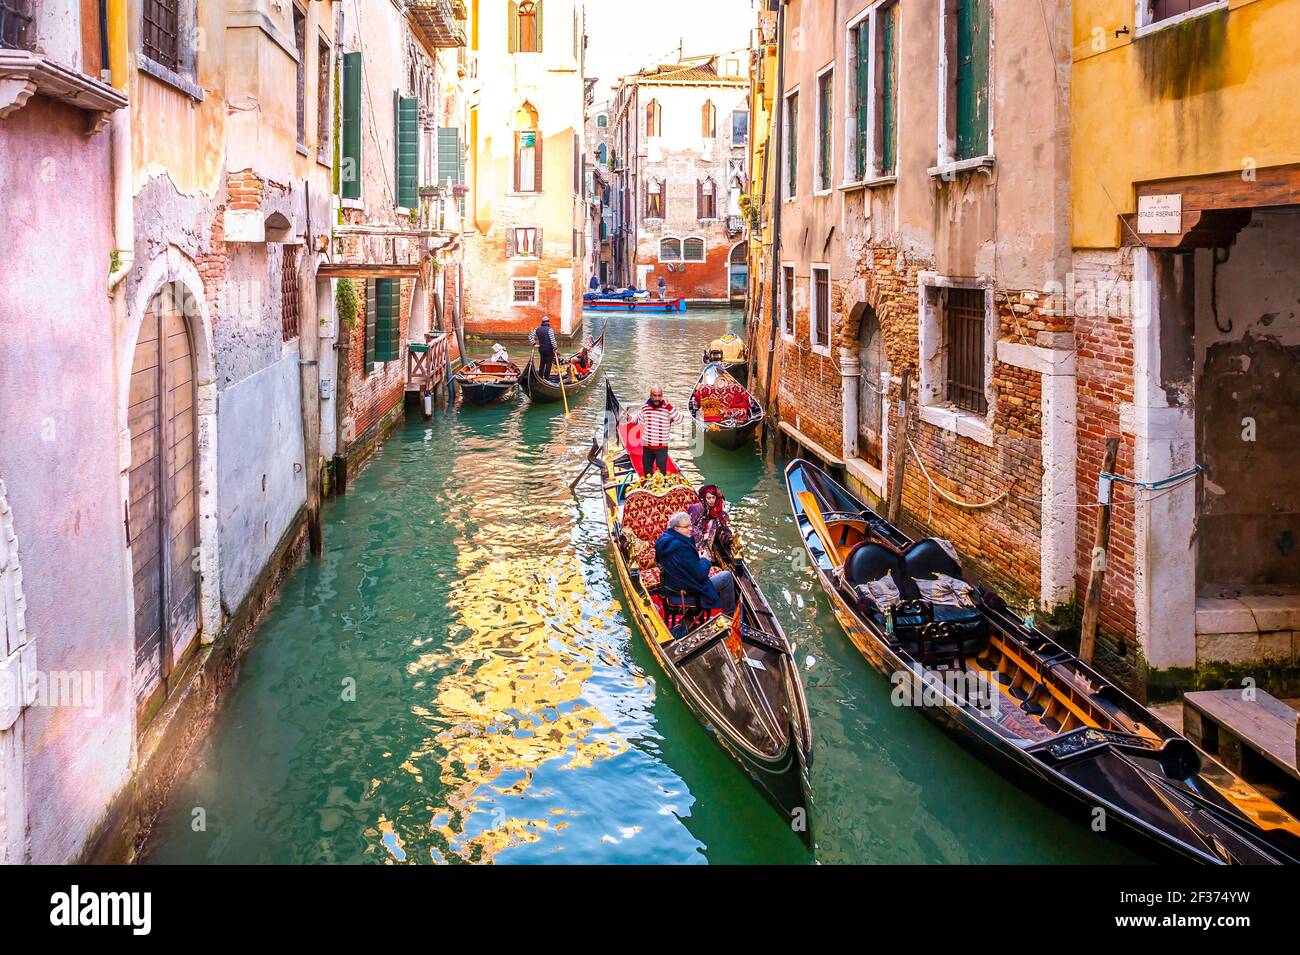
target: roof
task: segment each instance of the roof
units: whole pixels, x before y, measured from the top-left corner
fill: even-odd
[[[711,56],[687,58],[678,63],[667,63],[644,69],[632,76],[625,78],[629,82],[658,84],[671,83],[721,85],[749,85],[748,75],[722,76],[717,71],[717,55]]]

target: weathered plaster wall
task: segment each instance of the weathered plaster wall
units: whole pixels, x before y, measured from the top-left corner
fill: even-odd
[[[108,190],[85,186],[110,181],[109,133],[86,139],[84,112],[38,96],[4,120],[0,138],[0,192],[5,198],[0,259],[0,330],[6,347],[0,367],[0,477],[5,481],[24,577],[27,630],[40,672],[87,671],[103,675],[101,712],[92,716],[78,707],[34,705],[24,715],[28,819],[7,821],[7,826],[28,825],[32,862],[61,863],[72,859],[127,776],[133,741],[132,642],[128,562],[117,483],[119,452],[113,409],[118,387],[118,329],[109,313],[107,292],[112,221]]]

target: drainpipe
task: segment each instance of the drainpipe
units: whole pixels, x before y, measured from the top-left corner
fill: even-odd
[[[779,418],[779,407],[773,404],[771,395],[774,357],[779,318],[781,227],[781,188],[782,184],[781,165],[783,150],[784,70],[785,16],[786,4],[783,0],[778,12],[777,40],[778,44],[777,87],[773,112],[775,119],[775,150],[769,157],[769,166],[775,170],[773,189],[773,248],[771,300],[772,304],[769,334],[769,349],[764,388],[764,405],[770,410],[766,419],[769,423]],[[770,166],[774,160],[776,166]]]
[[[133,178],[131,147],[131,103],[113,112],[110,125],[112,162],[114,235],[114,248],[117,264],[109,273],[108,290],[111,297],[132,268],[134,259]],[[107,0],[107,24],[108,66],[112,87],[126,94],[129,85],[128,58],[127,0]]]

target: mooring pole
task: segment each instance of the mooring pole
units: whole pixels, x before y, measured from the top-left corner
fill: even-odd
[[[906,367],[903,372],[900,395],[901,405],[899,411],[900,422],[894,455],[889,493],[889,501],[887,517],[890,523],[896,524],[900,515],[912,409],[910,397],[911,367]]]
[[[1112,499],[1112,484],[1108,476],[1114,473],[1119,441],[1118,437],[1109,437],[1106,443],[1099,486],[1101,500],[1096,519],[1094,543],[1091,561],[1091,573],[1087,590],[1081,627],[1079,658],[1090,665],[1094,656],[1100,609],[1100,602],[1106,566],[1111,524]]]

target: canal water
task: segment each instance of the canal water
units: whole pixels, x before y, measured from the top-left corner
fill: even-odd
[[[567,419],[560,405],[530,405],[524,398],[496,408],[456,407],[425,423],[414,413],[325,512],[325,556],[288,576],[186,785],[163,820],[150,861],[235,863],[480,862],[515,863],[957,863],[1132,861],[1103,837],[1056,814],[977,762],[915,711],[891,706],[889,683],[869,669],[842,633],[799,555],[779,462],[747,451],[673,451],[689,478],[722,486],[750,564],[797,650],[814,727],[815,854],[808,851],[690,715],[629,623],[607,556],[598,482],[588,477],[575,496],[569,492],[604,409],[599,384],[575,400]],[[656,381],[683,410],[706,342],[743,324],[737,311],[695,311],[682,315],[587,315],[589,329],[608,319],[606,371],[625,402],[639,400]]]

